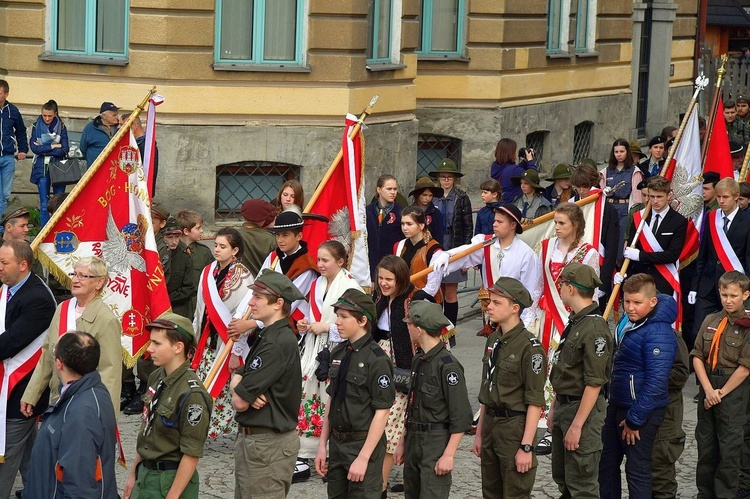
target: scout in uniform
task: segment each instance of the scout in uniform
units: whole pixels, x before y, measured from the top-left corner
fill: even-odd
[[[305,298],[287,276],[271,270],[264,270],[250,288],[255,292],[249,304],[254,317],[266,326],[256,332],[256,340],[247,356],[247,362],[233,374],[230,389],[239,429],[235,449],[235,498],[268,497],[284,497],[289,491],[300,444],[296,429],[301,398],[300,386],[302,381],[299,349],[288,319],[292,303]]]
[[[530,497],[536,474],[537,460],[533,452],[537,425],[545,402],[544,389],[546,378],[546,356],[540,341],[526,329],[520,319],[520,312],[533,304],[530,294],[518,280],[501,276],[490,289],[490,302],[488,309],[491,321],[498,325],[498,329],[488,338],[483,363],[483,372],[479,398],[481,405],[480,416],[472,452],[481,458],[483,498],[493,499]]]
[[[606,411],[606,405],[601,388],[609,380],[612,354],[612,336],[607,324],[600,314],[598,303],[593,300],[594,290],[603,284],[590,266],[572,262],[562,272],[560,278],[562,285],[560,293],[563,304],[571,308],[573,312],[561,336],[560,342],[553,356],[550,380],[556,395],[550,417],[552,437],[552,477],[558,485],[562,497],[579,498],[599,498],[598,468],[602,447],[601,433]]]
[[[194,310],[191,306],[193,297],[197,295],[198,279],[193,270],[193,262],[185,244],[181,239],[182,231],[181,226],[171,217],[163,230],[164,238],[169,249],[171,269],[170,273],[166,280],[168,292],[173,312],[186,317],[194,317]]]
[[[199,478],[196,465],[203,453],[213,401],[204,388],[203,383],[189,367],[188,353],[195,345],[195,336],[191,321],[169,311],[145,327],[151,332],[151,342],[147,350],[157,368],[149,378],[149,387],[145,396],[146,408],[144,412],[144,421],[137,437],[137,455],[123,494],[124,499],[153,499],[170,497],[199,498]]]
[[[386,448],[384,432],[390,409],[396,396],[393,380],[393,369],[391,361],[371,335],[376,313],[374,302],[367,294],[355,289],[345,291],[333,306],[337,317],[336,324],[343,342],[336,346],[331,353],[331,361],[329,373],[330,381],[327,391],[329,396],[315,464],[317,472],[322,476],[327,474],[329,498],[377,499],[385,494],[382,490],[382,471]],[[326,444],[330,447],[329,460],[326,464]]]
[[[440,305],[424,301],[412,301],[409,310],[409,315],[404,320],[408,325],[411,341],[420,345],[412,361],[412,371],[406,420],[406,434],[401,440],[395,454],[396,464],[404,464],[405,498],[448,498],[452,481],[451,473],[454,467],[454,456],[464,433],[471,429],[473,415],[468,396],[463,367],[445,347],[440,337],[444,328],[452,325],[443,314]]]
[[[694,348],[691,353],[693,366],[700,385],[695,436],[698,450],[696,481],[699,497],[735,497],[738,487],[741,456],[744,437],[744,426],[740,423],[745,420],[748,400],[748,386],[747,377],[750,372],[750,329],[739,321],[746,321],[743,303],[750,295],[750,278],[737,271],[730,271],[719,278],[719,288],[723,310],[706,317],[698,331]]]

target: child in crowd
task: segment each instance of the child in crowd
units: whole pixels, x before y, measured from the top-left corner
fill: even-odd
[[[424,212],[416,206],[410,206],[401,211],[401,223],[402,233],[406,237],[394,245],[393,250],[394,254],[403,258],[410,267],[410,271],[413,275],[427,268],[430,264],[434,255],[442,250],[440,244],[431,237],[431,233],[426,227],[426,218]],[[423,289],[439,303],[443,302],[440,290],[441,275],[433,272],[413,282],[418,291]]]
[[[179,210],[173,216],[182,229],[182,234],[181,239],[187,248],[187,253],[191,256],[193,263],[193,269],[196,281],[205,267],[214,261],[213,253],[207,246],[203,245],[199,242],[203,235],[203,219],[198,213],[192,210]],[[197,302],[197,295],[191,301],[191,309],[194,310]]]
[[[184,317],[193,317],[195,309],[191,307],[192,301],[197,292],[197,277],[193,270],[193,262],[185,244],[181,239],[182,231],[181,226],[171,217],[162,232],[170,253],[170,273],[167,279],[167,287],[173,312]]]
[[[290,206],[295,205],[299,208],[301,213],[304,209],[304,194],[302,186],[299,181],[293,179],[285,182],[281,187],[273,203],[279,213],[289,208]]]
[[[502,194],[501,186],[498,181],[494,179],[487,179],[480,184],[481,196],[482,202],[486,204],[478,211],[477,216],[474,234],[475,236],[481,234],[488,235],[493,233],[494,215],[494,211],[490,204],[501,202]]]
[[[412,206],[418,207],[424,212],[426,220],[426,226],[434,240],[441,245],[443,242],[444,220],[442,212],[436,208],[432,202],[435,197],[442,197],[444,191],[435,185],[433,181],[428,177],[422,177],[416,181],[414,189],[408,194],[413,200]]]
[[[528,169],[520,176],[511,178],[512,184],[521,186],[521,194],[514,200],[513,204],[521,210],[522,218],[521,220],[523,225],[528,225],[532,223],[534,219],[542,216],[552,211],[552,204],[542,195],[544,191],[540,184],[540,178],[538,172],[533,169]]]
[[[573,195],[573,191],[571,185],[572,168],[570,165],[561,163],[554,168],[553,173],[549,180],[554,182],[544,190],[544,196],[551,204],[552,209],[555,209],[559,203],[568,201]]]

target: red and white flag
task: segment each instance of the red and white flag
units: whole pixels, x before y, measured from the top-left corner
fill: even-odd
[[[713,126],[709,141],[705,164],[703,170],[705,172],[715,172],[719,174],[721,178],[734,178],[734,172],[727,130],[723,112],[724,108],[723,103],[723,99],[720,95]]]
[[[155,114],[157,106],[164,102],[164,97],[158,94],[153,94],[149,100],[145,137],[144,157],[142,162],[144,175],[149,191],[149,196],[153,198],[153,190],[155,182],[155,173],[154,168],[156,145],[156,121]]]
[[[308,251],[315,258],[319,245],[329,239],[340,240],[349,251],[350,261],[346,265],[362,287],[371,285],[367,248],[366,231],[364,159],[364,139],[361,129],[354,138],[348,137],[358,120],[356,116],[348,114],[342,141],[342,157],[339,162],[332,166],[333,172],[322,188],[318,197],[306,206],[305,212],[323,215],[330,219],[328,223],[316,220],[306,220],[302,238],[308,243]]]
[[[123,358],[125,365],[131,368],[145,351],[151,335],[143,327],[170,308],[170,302],[151,224],[150,198],[136,142],[131,133],[127,133],[86,183],[75,187],[83,190],[69,204],[63,205],[64,212],[55,225],[40,242],[37,256],[41,262],[61,283],[70,283],[69,275],[80,258],[94,256],[102,258],[107,264],[109,279],[104,289],[104,301],[121,321]]]

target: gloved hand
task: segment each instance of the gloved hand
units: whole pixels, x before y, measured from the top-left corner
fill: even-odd
[[[443,272],[447,272],[451,255],[446,251],[441,251],[434,255],[430,262],[434,269]]]
[[[605,196],[608,197],[612,196],[613,192],[614,192],[613,188],[608,186],[609,187],[605,187],[602,191]]]
[[[615,273],[613,280],[614,285],[620,285],[627,278],[627,274],[621,274],[618,272],[619,273]]]
[[[640,250],[634,249],[636,248],[626,247],[623,254],[624,257],[633,261],[639,261],[640,254]]]
[[[688,295],[688,303],[692,305],[695,305],[697,297],[697,292],[693,291],[690,291]]]

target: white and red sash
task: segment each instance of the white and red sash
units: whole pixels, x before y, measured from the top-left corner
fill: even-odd
[[[311,285],[310,291],[309,306],[309,315],[310,313],[309,321],[310,323],[317,322],[321,322],[322,312],[321,312],[323,305],[323,292],[318,297],[317,288],[318,278]]]
[[[674,325],[677,329],[681,324],[682,313],[681,298],[681,288],[679,274],[679,261],[674,263],[662,264],[654,264],[654,266],[663,278],[669,283],[673,290],[673,297],[677,303],[678,313],[676,321]],[[644,250],[649,253],[662,252],[664,251],[655,236],[649,224],[643,222],[643,227],[638,240]],[[633,213],[634,227],[639,227],[643,219],[645,209]]]
[[[70,331],[77,331],[76,318],[76,314],[77,298],[74,297],[61,303],[61,312],[58,328],[59,328],[58,335],[59,337]]]
[[[41,350],[46,334],[45,330],[22,350],[14,356],[0,362],[0,378],[2,382],[0,389],[0,463],[4,463],[4,459],[6,447],[6,426],[8,397],[19,381],[20,381],[34,370],[41,356]],[[4,334],[6,330],[5,320],[8,290],[8,285],[3,285],[0,289],[0,335]],[[36,278],[33,274],[30,278]]]
[[[482,267],[482,276],[484,288],[489,290],[493,287],[496,280],[499,276],[499,269],[497,265],[498,260],[497,255],[497,249],[494,247],[495,243],[489,244],[483,247],[484,259],[484,264]],[[494,237],[494,234],[485,235],[484,242]],[[500,244],[498,239],[497,244]]]
[[[707,217],[711,239],[714,245],[715,250],[725,272],[735,270],[744,273],[743,266],[731,245],[723,229],[723,210],[717,209],[712,214]]]
[[[553,326],[559,333],[564,330],[569,318],[569,314],[566,309],[562,301],[554,279],[551,274],[550,265],[552,252],[549,247],[549,242],[554,238],[549,238],[542,241],[543,288],[542,298],[540,300],[540,307],[549,316],[545,319],[542,332],[542,343],[545,351],[548,351],[553,332]]]

